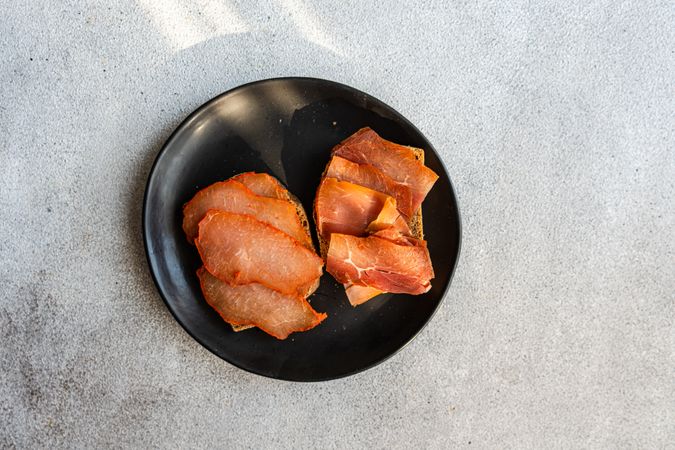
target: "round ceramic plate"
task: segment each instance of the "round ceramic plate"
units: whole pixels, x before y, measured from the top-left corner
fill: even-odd
[[[213,99],[196,110],[175,131],[159,153],[149,176],[143,206],[143,233],[149,266],[160,294],[177,321],[203,346],[226,361],[250,372],[283,380],[314,381],[333,379],[353,374],[378,364],[398,351],[418,333],[432,317],[449,286],[459,255],[461,228],[457,201],[443,163],[430,143],[417,128],[392,108],[371,96],[350,87],[326,80],[302,78],[284,78],[259,81],[236,88]],[[430,292],[417,296],[385,294],[355,308],[349,304],[341,286],[327,272],[323,275],[319,289],[309,298],[313,308],[329,315],[325,321],[310,331],[293,334],[282,342],[257,329],[235,333],[203,299],[196,272],[201,263],[196,249],[187,242],[182,230],[182,207],[199,189],[245,171],[266,172],[278,178],[299,198],[311,217],[314,196],[332,147],[359,129],[368,125],[387,140],[424,149],[426,164],[440,176],[423,205],[424,230],[435,273]]]

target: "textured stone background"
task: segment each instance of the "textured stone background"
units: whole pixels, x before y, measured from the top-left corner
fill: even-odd
[[[183,447],[282,448],[615,447],[651,448],[672,446],[675,441],[675,8],[673,1],[403,2],[391,3],[293,0],[66,2],[1,0],[0,13],[0,447]],[[278,382],[245,373],[216,358],[190,338],[172,318],[156,292],[146,268],[140,232],[140,202],[150,164],[168,134],[192,109],[221,92],[251,80],[286,75],[317,76],[350,84],[391,104],[417,125],[441,152],[457,189],[464,222],[463,252],[452,288],[435,319],[408,348],[379,367],[347,379],[311,385]]]

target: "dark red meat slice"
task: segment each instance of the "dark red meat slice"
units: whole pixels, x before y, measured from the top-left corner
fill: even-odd
[[[395,199],[397,208],[407,217],[411,217],[414,212],[412,201],[412,192],[409,186],[399,183],[370,164],[360,164],[335,155],[331,160],[326,171],[325,176],[335,178],[341,181],[345,181],[360,185],[389,195]]]
[[[369,128],[363,128],[348,138],[333,149],[333,154],[359,164],[370,164],[397,182],[410,188],[412,192],[412,211],[416,211],[439,176],[416,158],[415,153],[411,148],[388,141],[380,137],[376,132]]]
[[[332,234],[327,255],[327,271],[333,275],[338,281],[344,284],[348,283],[368,286],[385,292],[419,294],[426,292],[431,288],[430,281],[434,275],[428,251],[425,245],[401,245],[391,241],[377,236],[359,237],[342,234]]]

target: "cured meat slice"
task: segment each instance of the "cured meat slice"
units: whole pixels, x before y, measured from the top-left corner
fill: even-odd
[[[324,178],[319,186],[315,200],[315,215],[318,232],[327,241],[332,233],[339,233],[355,235],[365,235],[369,224],[376,219],[388,199],[394,200],[386,194],[348,182],[339,181],[334,178]]]
[[[327,317],[325,313],[317,313],[303,297],[284,294],[257,283],[253,283],[241,285],[229,285],[209,273],[205,268],[201,267],[197,272],[205,299],[219,314],[227,322],[236,326],[252,325],[279,339],[285,339],[290,333],[309,330],[319,324]]]
[[[289,200],[289,194],[285,187],[282,186],[277,179],[265,173],[247,172],[233,176],[231,179],[240,182],[254,193],[263,197],[274,198],[282,200]]]
[[[382,293],[382,291],[372,287],[349,283],[345,283],[344,287],[349,301],[352,306],[356,306],[366,302],[367,301]]]
[[[419,239],[413,237],[405,234],[396,228],[392,226],[393,227],[384,228],[377,231],[372,234],[373,235],[390,241],[400,245],[419,246],[426,248],[426,241]]]
[[[412,210],[416,211],[439,176],[417,159],[415,152],[412,148],[390,142],[380,137],[375,131],[366,127],[358,131],[333,149],[333,154],[360,164],[370,164],[397,182],[409,187],[412,192]]]
[[[242,214],[247,214],[286,233],[297,240],[308,248],[312,248],[311,240],[299,219],[295,208],[290,202],[277,199],[259,196],[238,181],[230,180],[215,183],[197,193],[183,208],[184,217],[183,222],[183,229],[187,236],[189,241],[193,243],[198,231],[198,225],[209,209],[220,210]]]
[[[322,274],[323,261],[319,256],[283,232],[248,215],[238,214],[223,211],[209,210],[199,224],[199,232],[195,242],[204,265],[211,274],[230,284],[260,283],[285,294],[305,296],[316,285],[316,281]]]
[[[367,230],[370,233],[374,233],[380,230],[392,228],[403,235],[409,236],[411,235],[411,231],[407,223],[397,208],[394,199],[390,197],[386,201],[377,217],[368,225]]]
[[[425,245],[400,245],[391,241],[377,236],[359,237],[342,234],[332,234],[327,255],[327,271],[333,275],[339,282],[357,284],[371,287],[386,292],[399,293],[420,294],[428,291],[431,286],[430,281],[434,276],[428,251]]]
[[[335,178],[341,181],[345,181],[364,186],[391,196],[396,200],[396,205],[401,212],[407,217],[411,217],[415,210],[412,205],[412,192],[409,186],[399,183],[370,164],[360,164],[336,155],[331,158],[325,176]]]

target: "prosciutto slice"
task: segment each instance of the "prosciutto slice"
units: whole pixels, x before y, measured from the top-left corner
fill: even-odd
[[[367,230],[370,233],[374,233],[381,230],[392,228],[402,235],[409,236],[411,235],[411,231],[407,223],[399,211],[396,207],[396,203],[390,196],[386,201],[377,217],[368,225]]]
[[[332,233],[339,233],[355,235],[364,235],[370,223],[378,217],[388,199],[396,203],[390,196],[374,190],[348,182],[339,181],[334,178],[324,178],[319,186],[315,200],[315,216],[319,233],[327,241]]]
[[[260,221],[272,226],[294,238],[308,248],[312,248],[311,239],[306,232],[299,219],[295,208],[290,202],[277,199],[259,196],[238,181],[231,179],[227,181],[215,183],[197,193],[183,208],[184,217],[183,222],[183,229],[189,241],[193,243],[198,231],[198,224],[204,217],[207,211],[211,209],[251,215]]]
[[[289,200],[289,192],[276,179],[268,174],[264,173],[246,172],[234,176],[230,179],[241,183],[257,195],[270,198],[274,198],[282,200]]]
[[[384,292],[416,294],[421,294],[428,291],[431,286],[430,281],[434,276],[428,251],[425,245],[401,245],[386,239],[377,236],[359,237],[342,234],[332,234],[327,255],[327,271],[343,284],[355,284],[370,287]]]
[[[305,296],[315,285],[322,272],[323,261],[319,256],[283,232],[248,215],[238,214],[223,211],[209,210],[199,224],[199,231],[195,243],[205,267],[213,275],[229,284],[238,284],[259,283],[285,294]]]
[[[389,195],[396,200],[396,205],[401,212],[407,217],[411,217],[415,211],[412,204],[412,192],[409,186],[399,183],[370,164],[360,164],[336,155],[331,158],[325,176],[335,178],[341,181],[345,181],[360,185]]]
[[[206,301],[213,307],[226,322],[236,326],[255,326],[278,339],[286,339],[290,333],[309,330],[319,324],[327,317],[325,313],[317,313],[303,297],[299,296],[283,294],[258,283],[239,285],[230,285],[218,279],[202,267],[197,272]]]
[[[415,153],[411,148],[388,141],[380,137],[375,131],[366,127],[358,131],[333,149],[333,154],[359,164],[370,164],[395,181],[410,188],[412,192],[412,211],[416,211],[439,176],[417,159]]]
[[[344,287],[349,301],[352,306],[357,306],[369,300],[382,293],[383,292],[373,287],[350,283],[344,283]]]

